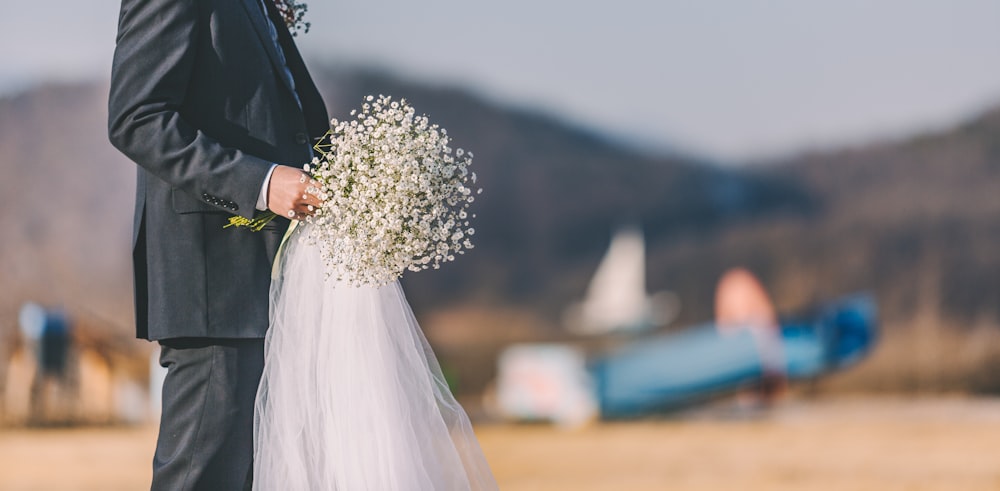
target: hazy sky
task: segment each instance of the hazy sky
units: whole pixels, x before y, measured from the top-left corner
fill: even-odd
[[[1000,1],[992,0],[772,0],[622,0],[602,2],[561,0],[508,0],[500,1],[308,0],[313,30],[298,41],[309,61],[368,62],[420,80],[464,86],[497,101],[544,110],[581,124],[655,147],[673,145],[723,159],[740,159],[899,135],[945,126],[1000,102]],[[30,3],[0,0],[0,92],[10,92],[40,80],[106,77],[109,70],[119,2],[112,0],[52,0]]]

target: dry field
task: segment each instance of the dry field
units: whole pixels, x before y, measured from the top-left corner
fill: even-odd
[[[677,419],[595,425],[582,430],[566,431],[540,425],[481,425],[476,431],[504,491],[562,490],[769,490],[878,490],[1000,490],[1000,400],[956,399],[846,399],[805,403],[788,402],[767,415],[750,418],[723,417],[716,413],[696,413]],[[150,454],[156,430],[143,428],[35,430],[0,430],[0,490],[134,490],[148,487]]]

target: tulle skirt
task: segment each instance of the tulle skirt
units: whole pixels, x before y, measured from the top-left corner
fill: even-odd
[[[265,344],[265,368],[257,395],[254,431],[254,490],[293,490],[385,491],[394,490],[494,490],[497,486],[476,439],[467,416],[451,394],[435,358],[412,313],[398,282],[380,288],[351,286],[328,277],[318,246],[307,241],[308,226],[301,226],[290,235],[271,292],[271,322]]]

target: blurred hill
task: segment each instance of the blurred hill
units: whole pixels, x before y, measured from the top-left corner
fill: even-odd
[[[586,130],[528,110],[499,107],[460,90],[419,86],[376,73],[328,71],[324,72],[319,82],[334,117],[347,115],[368,94],[388,94],[409,99],[417,110],[425,113],[448,130],[456,143],[475,152],[474,164],[485,192],[476,204],[476,249],[462,260],[433,274],[407,276],[408,296],[417,307],[436,307],[473,300],[490,304],[517,304],[540,310],[550,317],[558,314],[567,303],[579,297],[609,243],[612,229],[627,222],[641,223],[654,249],[682,238],[710,234],[739,223],[750,223],[769,216],[807,216],[817,207],[814,199],[793,179],[750,171],[716,168],[699,159],[681,156],[649,157]],[[678,287],[671,278],[654,279],[654,285]]]
[[[419,86],[369,72],[328,70],[319,77],[333,115],[343,117],[369,93],[385,93],[407,98],[447,129],[462,146],[476,152],[475,167],[486,190],[477,204],[477,249],[461,261],[438,272],[407,278],[410,295],[416,307],[437,308],[473,300],[495,305],[521,305],[553,313],[580,292],[606,246],[612,227],[629,219],[643,223],[651,240],[676,238],[783,211],[803,213],[813,208],[812,199],[790,180],[746,172],[716,169],[690,158],[649,158],[543,115],[497,107],[460,90]],[[0,188],[0,222],[6,231],[0,241],[0,284],[6,293],[4,319],[23,297],[83,305],[127,327],[130,323],[129,231],[133,197],[135,166],[114,150],[105,138],[106,88],[103,84],[44,86],[0,101],[0,160],[5,175]]]
[[[663,248],[654,267],[662,276],[684,277],[711,276],[714,265],[745,264],[761,274],[765,284],[772,288],[782,310],[795,309],[854,290],[867,289],[877,294],[884,322],[891,326],[928,322],[970,329],[980,325],[996,326],[1000,320],[1000,257],[994,251],[1000,235],[1000,107],[947,131],[856,148],[797,156],[757,167],[762,176],[781,176],[798,184],[819,205],[809,217],[777,218],[748,227],[737,223],[712,240],[691,240],[672,248]],[[688,305],[708,302],[711,298],[709,285],[688,294]]]
[[[784,165],[826,205],[820,233],[811,241],[824,256],[845,267],[843,287],[867,286],[878,292],[886,314],[894,318],[910,315],[928,314],[970,328],[978,323],[993,324],[1000,322],[1000,257],[995,250],[1000,241],[1000,106],[956,128],[936,134],[922,135],[908,140],[797,158]]]
[[[648,157],[583,130],[535,114],[488,105],[461,91],[414,86],[372,73],[335,76],[328,71],[322,85],[335,114],[344,114],[368,92],[404,95],[450,130],[458,141],[475,150],[486,193],[479,204],[479,250],[440,274],[409,276],[410,296],[422,306],[470,297],[491,302],[526,304],[552,316],[570,300],[579,297],[608,242],[611,228],[628,220],[639,222],[647,232],[650,288],[676,290],[685,306],[683,321],[695,322],[709,318],[715,280],[724,269],[742,263],[760,274],[784,312],[803,309],[832,297],[863,289],[872,291],[879,299],[885,322],[905,324],[920,314],[963,326],[1000,322],[1000,256],[991,252],[1000,234],[1000,107],[958,127],[905,140],[789,157],[778,161],[722,168],[685,156]]]
[[[130,251],[132,203],[134,199],[134,168],[108,143],[106,135],[107,89],[98,83],[66,86],[44,86],[0,101],[0,227],[3,231],[0,241],[0,328],[12,329],[16,322],[16,310],[24,300],[34,299],[53,306],[64,305],[76,311],[95,312],[126,330],[131,323],[132,301]]]
[[[1000,260],[993,250],[1000,237],[1000,108],[949,131],[862,147],[802,155],[755,165],[718,167],[692,156],[649,156],[574,125],[525,109],[503,107],[455,88],[419,85],[374,72],[334,68],[318,71],[317,80],[334,117],[344,117],[369,93],[404,97],[448,130],[459,145],[476,153],[474,164],[485,192],[476,204],[477,249],[438,272],[406,277],[407,293],[419,314],[477,310],[469,319],[481,319],[484,311],[507,312],[502,319],[521,319],[535,330],[552,331],[564,306],[581,296],[617,224],[640,223],[646,232],[649,288],[674,290],[684,306],[681,323],[704,321],[710,317],[713,287],[721,271],[742,264],[759,273],[783,311],[798,310],[834,296],[861,289],[873,290],[882,307],[883,320],[891,327],[927,323],[958,329],[1000,324]],[[0,286],[0,330],[14,328],[17,308],[25,298],[93,313],[131,334],[130,231],[135,167],[108,144],[105,129],[107,86],[99,83],[41,87],[0,100]],[[479,327],[485,338],[503,337]],[[496,321],[490,327],[520,329]]]

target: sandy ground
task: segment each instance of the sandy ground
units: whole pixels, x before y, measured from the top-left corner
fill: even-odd
[[[668,420],[593,425],[582,430],[566,431],[542,425],[484,425],[476,428],[482,444],[503,490],[516,491],[543,490],[880,490],[1000,490],[1000,400],[937,399],[927,400],[843,400],[805,403],[788,402],[766,415],[739,418],[714,412],[700,412]],[[148,489],[150,455],[155,438],[154,427],[102,429],[0,430],[0,490],[123,490]]]

